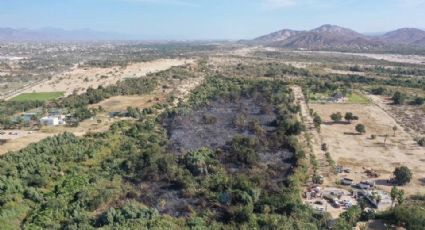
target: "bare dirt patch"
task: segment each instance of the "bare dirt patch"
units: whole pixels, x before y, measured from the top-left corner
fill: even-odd
[[[411,169],[414,175],[412,182],[403,188],[407,193],[412,194],[419,192],[425,192],[425,185],[421,182],[425,177],[425,172],[422,159],[425,159],[425,150],[417,145],[410,135],[399,126],[394,119],[381,109],[374,105],[356,105],[338,104],[316,105],[309,106],[319,113],[323,120],[327,123],[321,127],[321,132],[324,142],[328,144],[331,155],[337,162],[340,165],[351,168],[353,172],[347,175],[340,175],[351,177],[358,182],[369,179],[364,172],[367,169],[374,169],[381,175],[374,180],[386,181],[391,177],[395,167],[405,165]],[[330,115],[336,112],[352,112],[361,119],[351,124],[333,124],[330,120]],[[363,135],[358,135],[355,131],[355,126],[359,123],[366,125],[367,134]],[[377,186],[385,190],[389,191],[391,186],[385,184]],[[398,126],[399,128],[394,137],[392,127]],[[371,134],[377,135],[376,139],[370,138]],[[384,145],[385,135],[389,135],[385,144]]]
[[[369,94],[369,98],[378,106],[384,110],[400,124],[402,124],[404,129],[408,132],[414,136],[425,135],[425,106],[416,106],[406,105],[400,106],[390,104],[393,102],[388,98],[380,96],[370,95]]]
[[[38,84],[28,87],[18,93],[45,92],[65,92],[65,97],[75,92],[78,94],[85,92],[89,87],[96,88],[99,86],[106,86],[115,84],[120,80],[127,78],[134,78],[146,76],[148,74],[168,69],[174,66],[178,66],[193,63],[193,59],[162,59],[154,61],[129,64],[127,67],[93,68],[85,68],[75,67],[69,71],[56,76],[49,80],[41,82]],[[14,95],[7,98],[9,99],[16,95]]]

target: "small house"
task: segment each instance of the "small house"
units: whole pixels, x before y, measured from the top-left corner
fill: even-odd
[[[51,116],[47,116],[49,117],[44,117],[40,119],[40,124],[47,126],[55,126],[59,125],[59,118],[57,117]]]
[[[40,119],[40,124],[43,125],[48,126],[52,126],[65,125],[66,123],[65,118],[66,120],[66,117],[61,115],[62,116],[50,116],[44,117]]]

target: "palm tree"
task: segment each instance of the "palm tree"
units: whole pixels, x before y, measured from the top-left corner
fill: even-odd
[[[392,128],[394,132],[394,136],[396,136],[396,131],[399,129],[397,128],[399,127],[395,126]]]

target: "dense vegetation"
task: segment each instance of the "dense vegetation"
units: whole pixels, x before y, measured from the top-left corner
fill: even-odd
[[[268,188],[266,174],[256,164],[258,152],[252,150],[253,145],[245,145],[246,137],[239,137],[233,144],[233,150],[238,154],[232,161],[251,165],[248,171],[230,172],[220,157],[220,153],[212,149],[205,148],[187,153],[183,157],[167,152],[167,134],[157,121],[150,119],[115,123],[108,132],[100,134],[89,134],[82,138],[78,138],[69,133],[46,139],[19,152],[6,154],[0,158],[0,223],[3,229],[91,229],[101,227],[105,229],[125,228],[130,229],[156,228],[160,229],[245,228],[321,229],[325,224],[321,216],[317,216],[300,201],[300,184],[307,178],[304,154],[293,135],[299,134],[301,128],[295,123],[285,123],[293,120],[298,111],[297,106],[282,102],[292,102],[292,97],[285,85],[268,82],[260,82],[212,78],[197,90],[186,104],[180,106],[184,110],[204,106],[213,98],[240,96],[246,93],[263,94],[275,107],[279,115],[276,124],[275,144],[286,147],[295,153],[295,167],[289,180],[272,191]],[[187,205],[182,205],[175,209],[172,202],[177,200],[187,201]],[[168,111],[166,116],[174,112]]]

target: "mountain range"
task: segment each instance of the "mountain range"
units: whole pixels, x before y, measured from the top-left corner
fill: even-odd
[[[253,43],[276,47],[299,49],[364,49],[362,50],[372,49],[394,47],[425,47],[425,31],[414,28],[404,28],[379,35],[373,36],[362,34],[350,29],[334,25],[324,25],[308,31],[302,31],[285,29],[283,30],[259,37],[251,41]]]
[[[412,51],[425,50],[425,31],[414,28],[403,28],[377,35],[366,35],[347,28],[327,24],[311,30],[306,31],[285,29],[247,41],[251,44],[292,49],[321,50],[378,50],[391,51],[408,50]],[[0,28],[0,41],[86,41],[119,40],[129,40],[130,36],[121,34],[95,31],[90,29],[74,30],[67,30],[54,28],[32,29],[22,29]]]

